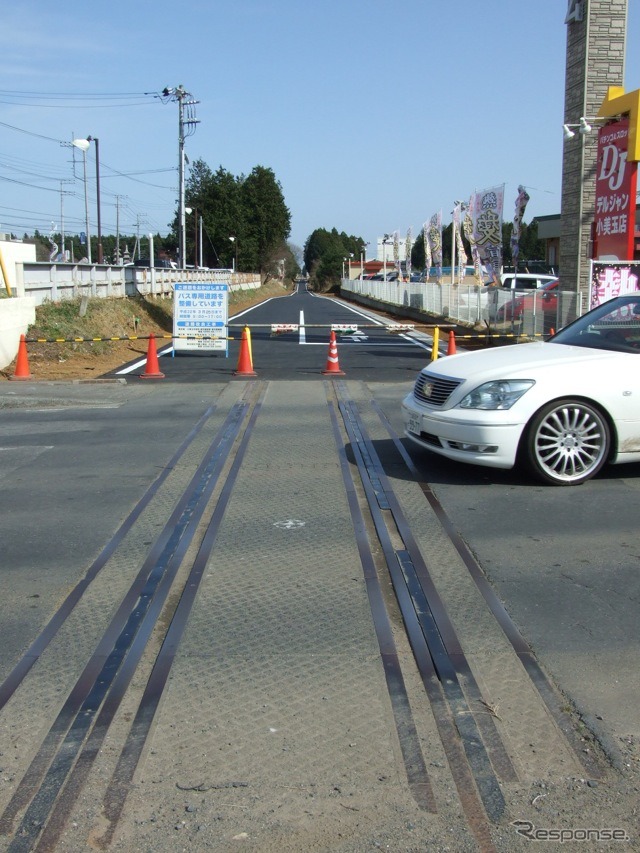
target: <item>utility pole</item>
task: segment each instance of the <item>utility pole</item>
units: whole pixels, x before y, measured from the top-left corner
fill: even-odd
[[[115,195],[116,202],[116,246],[115,257],[114,262],[119,265],[121,261],[120,256],[120,245],[119,222],[119,216],[120,204],[119,204],[121,196],[117,194]]]
[[[136,249],[138,252],[138,258],[142,257],[141,256],[140,231],[141,219],[140,221],[140,216],[138,213],[136,220],[136,240],[134,246],[132,257],[132,261],[135,261],[136,255]]]
[[[64,263],[66,259],[65,252],[65,242],[64,219],[64,195],[70,195],[71,193],[63,189],[63,184],[73,182],[69,179],[62,179],[60,182],[60,198],[61,220],[61,244],[62,260]]]
[[[186,233],[185,200],[185,182],[184,171],[185,161],[184,146],[186,137],[195,134],[195,125],[200,122],[195,117],[195,105],[200,102],[192,100],[193,96],[180,85],[176,87],[166,87],[162,92],[162,97],[167,100],[178,101],[178,120],[179,126],[178,131],[179,153],[178,168],[179,182],[178,217],[179,244],[178,255],[178,267],[183,269],[185,265]]]
[[[102,264],[104,259],[103,254],[101,220],[100,187],[99,145],[99,139],[88,135],[87,139],[89,142],[93,141],[95,146],[96,156],[96,185],[97,207],[97,248],[98,256],[97,263]]]
[[[120,200],[129,198],[125,195],[117,194],[115,195],[116,203],[116,249],[114,262],[117,264],[121,263],[120,244],[120,229],[119,225],[120,219]]]

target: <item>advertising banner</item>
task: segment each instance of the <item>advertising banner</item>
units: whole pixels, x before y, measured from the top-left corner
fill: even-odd
[[[429,237],[429,223],[426,221],[423,225],[423,234],[425,257],[425,268],[427,281],[429,280],[430,272],[433,262]]]
[[[517,268],[519,253],[519,244],[521,231],[521,227],[526,207],[530,197],[523,186],[518,186],[518,194],[515,204],[512,233],[510,241],[513,267],[517,273]]]
[[[429,221],[426,231],[430,254],[433,264],[436,268],[436,281],[439,285],[442,280],[442,211],[433,215]]]
[[[193,352],[228,351],[227,331],[228,313],[228,295],[229,287],[228,283],[194,282],[192,283],[176,283],[174,295],[174,317],[173,328],[175,352]]]
[[[629,138],[629,118],[625,117],[599,129],[596,175],[596,190],[594,244],[594,256],[601,261],[620,261],[633,259],[634,254],[633,245],[635,221],[637,175],[637,162],[628,162],[627,158]]]
[[[504,185],[474,193],[473,200],[472,215],[474,240],[483,263],[491,280],[498,284],[502,266],[502,224],[504,193]]]
[[[405,246],[405,268],[407,280],[411,280],[411,274],[412,266],[411,257],[413,242],[412,228],[410,226],[407,231]]]
[[[453,229],[453,239],[458,259],[457,270],[452,269],[452,281],[457,280],[458,284],[462,284],[466,273],[466,262],[467,264],[466,252],[461,233],[461,226],[462,204],[458,203],[454,205],[452,225]]]
[[[479,250],[475,241],[475,237],[473,231],[473,223],[472,212],[474,208],[475,200],[475,193],[470,198],[462,223],[464,235],[469,242],[474,270],[474,276],[478,286],[483,285],[482,265]]]
[[[614,297],[640,290],[640,262],[611,263],[592,262],[590,289],[590,308],[594,308]]]

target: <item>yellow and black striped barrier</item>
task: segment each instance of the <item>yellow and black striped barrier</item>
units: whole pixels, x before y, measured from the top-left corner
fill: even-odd
[[[25,343],[86,343],[132,341],[144,341],[150,338],[172,340],[176,339],[201,340],[235,340],[235,336],[213,335],[209,336],[201,335],[178,335],[166,333],[165,334],[116,336],[100,337],[57,337],[53,338],[25,337]],[[525,335],[520,333],[497,332],[460,334],[456,331],[455,335],[456,341],[469,340],[484,340],[507,339],[527,341],[533,338],[547,338],[554,334],[534,333]],[[440,331],[457,329],[452,325],[420,324],[391,324],[387,326],[360,324],[355,329],[371,328],[395,334],[402,332],[412,331],[419,328],[429,330],[439,336]],[[247,324],[241,328],[258,328],[262,326],[270,328],[273,334],[295,331],[299,328],[297,324]],[[304,328],[327,328],[329,324],[308,324]],[[348,333],[353,333],[353,327],[349,327]]]
[[[152,338],[156,339],[205,340],[234,340],[234,337],[220,336],[184,335],[160,334],[152,334],[152,335],[97,337],[44,338],[25,338],[25,343],[85,343],[106,342],[129,341],[144,341]]]

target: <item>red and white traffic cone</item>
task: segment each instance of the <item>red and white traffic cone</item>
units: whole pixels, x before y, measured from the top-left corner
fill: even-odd
[[[247,328],[245,327],[242,332],[239,356],[237,368],[234,372],[235,377],[236,376],[256,377],[257,375],[253,368],[252,360],[248,337]]]
[[[325,370],[322,371],[324,375],[345,375],[343,371],[340,369],[338,357],[338,351],[335,333],[332,329],[330,336],[329,351]]]
[[[25,336],[21,333],[16,363],[15,373],[9,377],[12,380],[30,380],[33,378],[29,368]]]
[[[165,375],[160,371],[154,336],[150,334],[145,370],[141,375],[141,379],[159,379],[164,378]]]

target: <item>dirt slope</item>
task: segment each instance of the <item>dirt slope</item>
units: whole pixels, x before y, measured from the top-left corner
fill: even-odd
[[[171,299],[101,299],[69,300],[62,303],[49,303],[36,308],[36,324],[28,329],[26,336],[27,361],[30,374],[35,381],[75,380],[91,380],[148,353],[149,335],[154,335],[158,347],[170,341],[173,324]],[[285,295],[288,290],[278,282],[270,282],[259,289],[231,294],[229,301],[229,315],[237,313],[272,296]],[[9,380],[16,372],[16,360],[0,372],[0,381]]]

